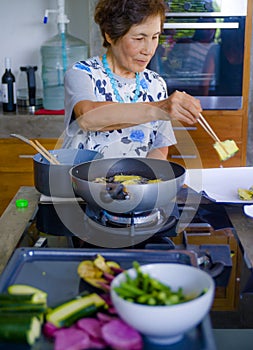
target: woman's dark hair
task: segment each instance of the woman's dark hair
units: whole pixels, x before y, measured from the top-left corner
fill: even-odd
[[[151,16],[160,16],[161,20],[161,27],[162,29],[165,18],[165,9],[166,9],[164,0],[99,0],[96,6],[95,11],[94,17],[95,21],[100,27],[101,33],[104,39],[103,46],[106,47],[110,46],[105,37],[106,32],[114,42],[115,42],[126,34],[130,29],[134,25],[142,23],[145,19]]]

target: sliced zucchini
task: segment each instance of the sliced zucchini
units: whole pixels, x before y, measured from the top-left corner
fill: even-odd
[[[62,327],[69,327],[75,323],[77,321],[82,318],[87,317],[94,315],[99,311],[99,307],[94,304],[91,304],[73,313],[68,316],[66,316],[63,320],[59,320],[59,326]]]
[[[0,293],[0,340],[6,342],[25,343],[29,345],[33,345],[36,339],[40,337],[42,325],[44,321],[44,316],[47,309],[47,294],[39,289],[25,285],[13,285],[8,287],[7,293]]]
[[[69,326],[80,318],[89,316],[93,313],[97,312],[101,307],[107,307],[105,302],[97,293],[92,293],[92,294],[71,300],[53,309],[47,313],[46,317],[46,321],[47,321],[53,324],[57,327],[61,327],[65,326],[65,322]]]
[[[32,346],[39,337],[40,337],[41,333],[41,323],[38,318],[34,316],[32,317],[26,317],[24,314],[22,321],[15,315],[12,317],[6,318],[0,317],[0,340],[7,342],[26,343]]]
[[[47,311],[47,305],[44,303],[38,304],[40,303],[28,303],[18,302],[19,301],[15,302],[2,304],[0,306],[0,312],[11,312],[15,313],[20,312],[31,312],[42,313]]]
[[[18,295],[6,294],[1,294],[0,292],[0,307],[5,305],[21,303],[19,304],[31,304],[35,305],[37,304],[39,305],[46,304],[47,301],[42,298],[37,298],[39,297],[35,294],[22,294]]]
[[[33,298],[33,302],[39,302],[37,303],[43,302],[47,302],[47,293],[44,291],[35,287],[23,284],[15,284],[8,287],[8,293],[12,295],[24,295],[30,294],[34,295]]]
[[[16,322],[24,322],[22,321],[26,318],[30,318],[35,317],[39,320],[42,325],[44,321],[44,313],[40,313],[31,311],[19,312],[13,312],[5,311],[7,312],[1,311],[0,314],[0,322],[1,324],[1,320],[6,320],[8,321],[14,318]]]
[[[29,311],[38,312],[40,313],[46,311],[47,307],[47,301],[44,296],[43,298],[42,298],[35,294],[37,293],[29,294],[16,294],[0,293],[0,311],[8,311],[8,310],[16,312],[25,311]]]
[[[31,303],[33,302],[33,298],[34,294],[30,294],[14,295],[4,293],[0,293],[0,303],[17,302]]]

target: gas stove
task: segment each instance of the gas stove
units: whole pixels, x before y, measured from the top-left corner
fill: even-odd
[[[180,232],[187,231],[187,235],[208,236],[212,235],[213,231],[220,230],[226,228],[233,228],[225,209],[222,205],[214,203],[200,204],[197,206],[187,206],[183,204],[173,204],[173,208],[159,208],[149,212],[117,215],[103,210],[99,211],[95,208],[90,207],[84,202],[68,201],[50,203],[39,201],[38,205],[26,228],[22,240],[28,235],[37,239],[36,233],[45,237],[56,236],[70,237],[77,242],[78,238],[83,245],[110,248],[134,247],[138,244],[145,248],[146,242],[164,243],[164,238],[176,237]],[[118,243],[118,245],[112,246],[111,238],[114,238],[114,244]]]
[[[234,216],[230,214],[234,207],[237,214],[237,206],[212,202],[204,196],[186,188],[177,195],[178,214],[173,225],[161,233],[152,235],[146,240],[139,242],[140,250],[134,246],[124,249],[113,249],[113,254],[136,252],[141,256],[146,257],[146,261],[149,261],[150,252],[156,255],[158,261],[162,261],[163,257],[172,254],[177,255],[178,250],[190,253],[195,252],[198,257],[198,265],[202,268],[210,268],[209,256],[219,273],[221,265],[224,267],[222,273],[215,277],[216,289],[214,304],[212,308],[212,320],[220,329],[220,323],[234,329],[234,320],[241,327],[245,324],[252,324],[252,317],[244,317],[250,309],[246,300],[241,298],[241,291],[249,273],[243,259],[244,250],[240,240],[241,231],[237,233],[229,218],[234,221]],[[30,210],[21,223],[23,228],[26,219],[26,228],[17,246],[23,248],[32,247],[38,252],[46,250],[58,256],[62,251],[69,252],[77,251],[92,252],[102,250],[106,252],[106,249],[97,246],[85,240],[84,231],[84,216],[86,208],[86,204],[78,199],[78,204],[68,200],[59,202],[40,199],[37,193],[30,207],[34,211],[32,216]],[[200,203],[196,211],[196,202]],[[231,312],[236,317],[231,318]],[[91,219],[86,217],[87,221]]]
[[[213,274],[220,285],[227,285],[232,265],[229,242],[229,237],[233,236],[233,228],[225,209],[222,205],[214,203],[202,203],[197,206],[180,203],[171,203],[170,207],[155,209],[149,212],[117,215],[89,207],[84,201],[63,201],[56,203],[40,201],[23,234],[18,246],[25,247],[72,248],[97,248],[101,248],[161,250],[183,250],[194,251],[198,258],[199,266]],[[224,238],[220,242],[220,237]]]

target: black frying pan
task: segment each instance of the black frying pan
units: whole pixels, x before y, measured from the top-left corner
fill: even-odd
[[[75,166],[70,171],[74,192],[92,206],[102,208],[113,213],[133,213],[148,211],[169,204],[176,196],[184,182],[185,176],[185,168],[178,164],[163,160],[143,158],[110,158],[106,159],[100,159]],[[162,182],[155,183],[128,185],[124,188],[120,185],[106,185],[102,183],[94,183],[93,180],[99,177],[110,177],[117,174],[130,175],[138,175],[150,179],[162,179]]]

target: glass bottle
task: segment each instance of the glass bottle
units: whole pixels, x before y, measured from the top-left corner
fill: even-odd
[[[8,56],[5,59],[5,71],[2,77],[2,98],[3,112],[15,112],[16,110],[16,92],[15,77],[12,72],[11,69],[11,60]]]

